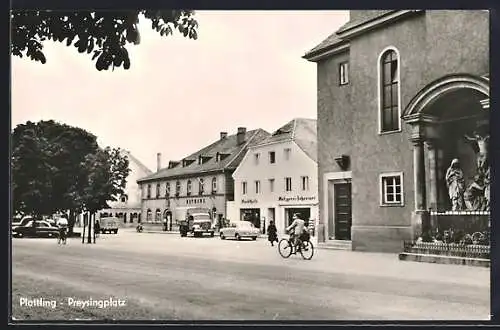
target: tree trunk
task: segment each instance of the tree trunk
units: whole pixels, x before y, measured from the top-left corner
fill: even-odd
[[[76,215],[74,209],[70,210],[70,213],[68,221],[68,236],[73,234],[73,230],[76,220]]]
[[[87,243],[91,244],[92,242],[92,228],[93,230],[92,221],[92,214],[89,210],[88,215],[88,220],[89,218],[88,225],[88,238]]]

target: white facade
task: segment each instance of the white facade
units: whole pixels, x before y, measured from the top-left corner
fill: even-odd
[[[235,187],[235,209],[239,216],[239,220],[253,220],[258,215],[260,219],[256,224],[260,226],[262,232],[264,233],[270,221],[274,219],[279,235],[283,235],[286,227],[290,222],[293,213],[299,213],[316,228],[318,216],[318,196],[317,163],[312,159],[293,141],[289,140],[251,147],[233,175]],[[270,163],[273,156],[275,163]],[[274,156],[269,153],[274,152]]]

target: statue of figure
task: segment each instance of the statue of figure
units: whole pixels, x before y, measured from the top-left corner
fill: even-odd
[[[464,201],[463,196],[465,188],[465,184],[464,175],[462,170],[460,166],[459,160],[455,158],[452,161],[450,166],[447,170],[445,179],[447,184],[449,197],[452,205],[452,210],[455,211],[464,210]]]
[[[482,172],[482,173],[486,172],[487,163],[488,157],[488,149],[489,135],[481,136],[477,131],[473,131],[473,138],[465,134],[465,138],[470,141],[475,143],[475,149],[478,153],[477,158],[477,168],[478,172]]]
[[[484,181],[481,175],[474,175],[474,181],[469,185],[464,194],[464,199],[466,206],[468,210],[480,211],[485,210],[487,202],[484,193]]]

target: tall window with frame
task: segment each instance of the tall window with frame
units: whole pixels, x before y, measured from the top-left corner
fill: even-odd
[[[147,199],[150,199],[151,197],[151,184],[148,184],[147,187]]]
[[[290,192],[288,191],[292,191],[292,178],[290,177],[286,177],[285,180],[285,191]]]
[[[217,179],[218,178],[214,177],[212,179],[212,192],[214,195],[217,191]]]
[[[382,54],[380,64],[380,112],[380,128],[381,132],[385,132],[400,131],[399,105],[399,69],[398,56],[395,50],[389,49]]]
[[[205,179],[201,178],[199,180],[199,187],[198,192],[199,190],[199,195],[203,195],[204,191],[204,180]]]
[[[244,181],[242,183],[242,194],[245,195],[247,194],[247,183],[248,182]]]
[[[269,154],[269,160],[270,164],[274,164],[276,160],[275,153],[274,151],[270,151]]]
[[[260,182],[261,181],[257,180],[255,182],[255,193],[258,194],[260,193]]]
[[[160,191],[161,187],[160,183],[157,183],[156,186],[156,198],[160,198]]]
[[[187,196],[190,196],[192,191],[192,184],[191,180],[188,180],[187,183],[187,190],[186,192]]]
[[[346,85],[349,83],[349,62],[341,62],[343,63],[339,63],[339,86]]]
[[[180,181],[176,181],[176,196],[179,196],[181,191],[181,186]]]
[[[165,197],[169,197],[170,195],[170,182],[166,182],[165,193]]]
[[[309,177],[307,176],[302,176],[301,179],[302,191],[309,191]]]
[[[402,173],[389,173],[387,174],[383,174],[380,176],[381,180],[381,206],[401,206],[404,204],[403,195],[403,186]]]

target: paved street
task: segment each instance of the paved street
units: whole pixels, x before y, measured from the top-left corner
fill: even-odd
[[[223,241],[218,238],[182,238],[176,235],[166,234],[135,233],[132,228],[115,235],[102,235],[96,245],[81,244],[81,240],[73,239],[65,246],[58,246],[53,239],[13,239],[13,290],[17,292],[13,298],[14,318],[28,317],[30,311],[19,308],[19,293],[16,289],[16,280],[43,283],[44,291],[64,288],[74,296],[97,297],[115,297],[140,307],[135,318],[152,317],[166,319],[228,319],[261,320],[319,319],[328,320],[459,320],[466,319],[482,320],[489,319],[490,307],[490,269],[451,265],[440,265],[398,261],[397,255],[346,251],[316,250],[313,260],[305,261],[296,256],[283,260],[275,248],[270,247],[265,238],[254,241]]]

